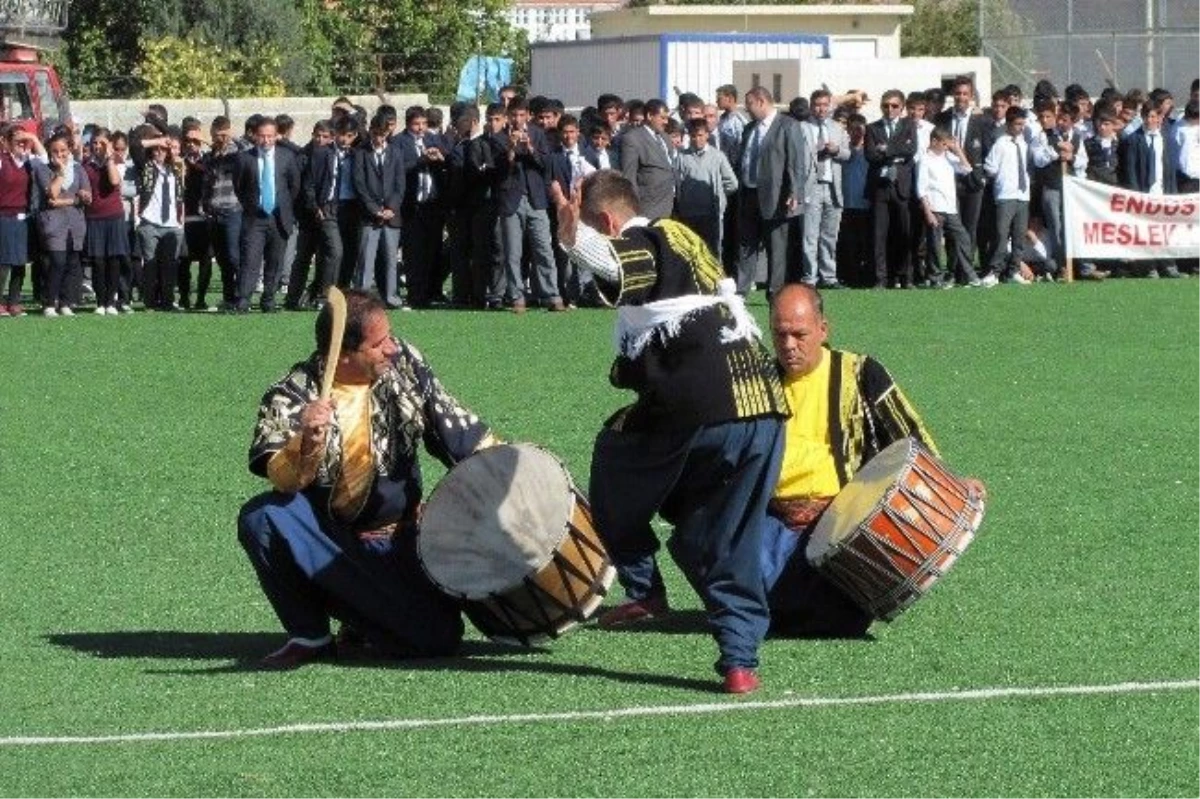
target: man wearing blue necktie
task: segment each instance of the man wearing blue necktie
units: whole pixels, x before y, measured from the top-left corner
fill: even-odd
[[[250,300],[261,275],[263,285],[260,307],[263,312],[276,311],[275,295],[284,252],[289,234],[295,227],[294,204],[300,192],[300,171],[294,155],[286,149],[275,147],[278,136],[275,120],[264,117],[255,129],[255,147],[241,154],[236,177],[235,190],[242,208],[243,218],[240,241],[241,264],[235,312],[248,313]]]

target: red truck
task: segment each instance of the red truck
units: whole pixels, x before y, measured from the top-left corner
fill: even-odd
[[[14,123],[44,138],[69,115],[68,101],[54,67],[39,62],[38,53],[61,46],[60,36],[66,27],[69,0],[0,0],[0,123]]]

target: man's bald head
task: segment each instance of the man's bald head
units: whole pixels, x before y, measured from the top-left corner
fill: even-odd
[[[805,284],[786,284],[775,296],[772,303],[771,319],[772,337],[777,358],[787,377],[792,378],[808,374],[820,366],[824,355],[824,348],[828,335],[828,322],[824,315],[822,298],[816,289]]]

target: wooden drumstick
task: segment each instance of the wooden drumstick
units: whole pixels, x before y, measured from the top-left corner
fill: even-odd
[[[335,286],[329,286],[326,302],[331,312],[331,332],[320,394],[320,400],[326,400],[330,397],[342,345],[347,313],[346,299],[341,290]]]

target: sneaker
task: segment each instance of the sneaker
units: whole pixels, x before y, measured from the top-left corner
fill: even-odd
[[[987,288],[995,287],[999,282],[999,280],[995,273],[989,273],[980,279],[980,286]]]
[[[965,287],[976,288],[982,287],[986,284],[979,278],[974,278],[969,281],[961,285]]]
[[[0,305],[0,317],[6,317],[10,316],[10,313],[7,305]]]
[[[104,316],[107,312],[105,306],[97,306],[94,311],[94,314]]]
[[[1019,272],[1015,272],[1007,278],[1004,282],[1021,285],[1026,285],[1030,284],[1030,280],[1026,278]]]
[[[8,315],[12,317],[22,317],[28,315],[20,304],[11,304],[7,307]]]
[[[120,312],[126,314],[131,314],[134,312],[134,308],[130,304],[126,303],[126,304],[120,306],[119,309]]]
[[[44,308],[42,312],[43,316],[48,317],[55,317],[59,316],[57,310],[53,307],[47,307]]]
[[[113,316],[117,316],[120,312],[116,306],[111,305],[106,307],[106,311],[107,315]]]
[[[59,309],[59,315],[67,317],[73,317],[75,314],[73,310],[68,306],[64,306]]]

